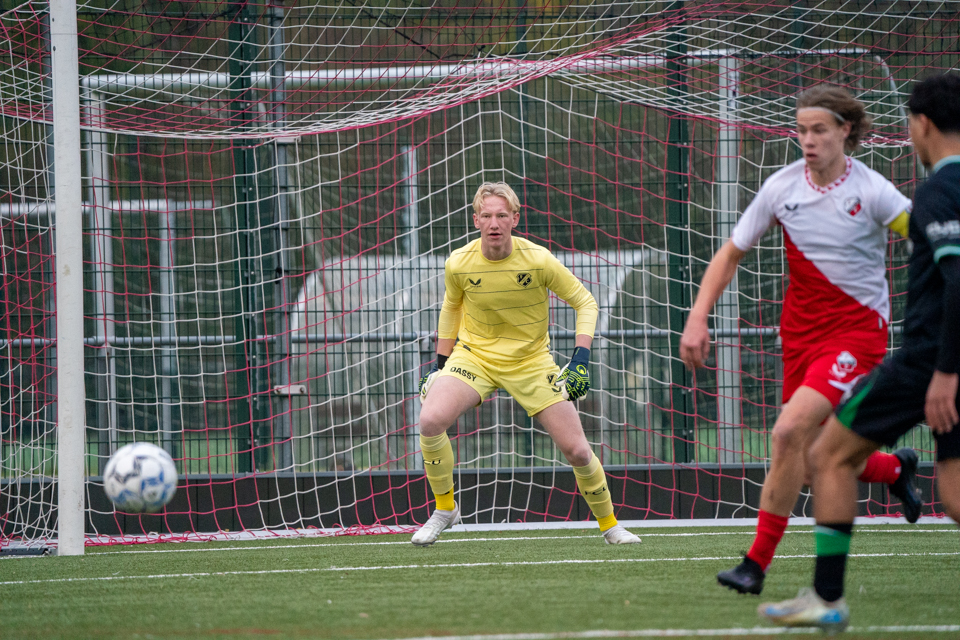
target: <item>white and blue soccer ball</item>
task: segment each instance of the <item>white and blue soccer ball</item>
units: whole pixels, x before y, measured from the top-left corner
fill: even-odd
[[[170,455],[160,447],[147,443],[132,443],[119,448],[109,460],[104,473],[104,487],[105,493],[118,510],[130,513],[146,512],[153,513],[162,509],[174,496],[177,486],[177,474],[175,465]]]

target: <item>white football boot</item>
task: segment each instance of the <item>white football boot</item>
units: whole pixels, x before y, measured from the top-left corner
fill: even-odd
[[[427,521],[412,537],[411,542],[417,546],[428,546],[434,543],[443,531],[453,526],[459,522],[460,516],[460,510],[459,506],[456,502],[453,510],[436,510]]]
[[[618,524],[603,533],[603,536],[606,544],[634,544],[641,543],[641,539],[636,535],[628,531],[622,525]]]
[[[794,627],[817,627],[831,635],[844,630],[849,623],[849,609],[843,597],[835,602],[829,603],[820,598],[812,588],[807,587],[800,590],[796,598],[776,603],[766,603],[759,606],[758,611],[759,616],[781,626]]]

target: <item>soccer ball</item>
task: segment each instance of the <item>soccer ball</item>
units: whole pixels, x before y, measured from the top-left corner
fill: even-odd
[[[147,443],[132,443],[119,448],[108,462],[104,474],[104,487],[105,493],[118,510],[130,513],[142,512],[153,513],[158,511],[170,502],[175,493],[177,485],[177,472],[171,456],[158,446]]]

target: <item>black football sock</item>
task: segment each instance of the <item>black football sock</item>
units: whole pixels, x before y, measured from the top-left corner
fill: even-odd
[[[814,581],[814,589],[819,596],[827,602],[834,602],[843,596],[844,575],[853,527],[852,523],[830,523],[828,524],[817,524],[814,528],[817,554]]]

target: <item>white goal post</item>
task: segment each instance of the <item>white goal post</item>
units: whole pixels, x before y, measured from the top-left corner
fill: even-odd
[[[62,555],[83,555],[85,536],[85,494],[84,461],[86,450],[85,429],[86,421],[84,379],[83,274],[83,222],[80,144],[80,107],[76,0],[51,0],[51,33],[53,93],[54,162],[56,219],[57,390],[58,452],[58,537],[57,554]]]

